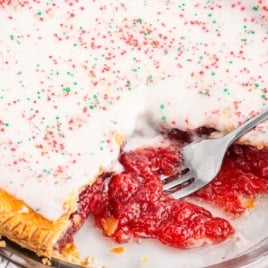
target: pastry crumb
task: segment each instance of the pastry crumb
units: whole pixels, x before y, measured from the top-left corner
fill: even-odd
[[[123,136],[118,133],[116,133],[115,136],[115,140],[117,143],[117,144],[122,146],[123,145],[125,141],[123,137]]]
[[[118,247],[111,248],[109,251],[112,253],[118,254],[122,254],[125,250],[126,249],[122,246],[118,246]]]
[[[253,209],[255,206],[255,201],[257,201],[253,198],[250,198],[247,202],[247,203],[246,207],[250,209]]]
[[[0,240],[0,248],[2,248],[6,247],[6,241],[2,240]]]
[[[146,257],[141,257],[140,260],[140,262],[145,263],[146,263],[150,260]]]
[[[252,209],[254,208],[256,203],[256,199],[252,197],[253,198],[245,198],[241,197],[240,200],[241,203],[244,208],[248,209]]]
[[[105,232],[108,236],[112,235],[117,228],[118,226],[118,221],[115,217],[111,216],[103,220],[102,224],[103,226],[103,228]]]
[[[90,265],[94,263],[94,258],[89,256],[88,256],[86,257],[85,257],[83,261],[81,261],[80,265],[84,267],[88,267]]]
[[[49,258],[42,258],[42,263],[46,265],[51,266],[51,262]]]

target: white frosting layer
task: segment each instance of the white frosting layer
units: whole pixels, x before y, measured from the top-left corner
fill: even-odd
[[[101,166],[104,170],[112,169],[119,153],[118,134],[127,139],[132,135],[137,120],[141,114],[158,129],[175,127],[186,130],[191,130],[201,126],[213,127],[223,132],[228,131],[267,106],[268,64],[267,28],[268,10],[266,0],[254,5],[248,1],[157,1],[135,0],[107,1],[103,0],[93,1],[84,0],[70,1],[19,1],[13,0],[10,4],[0,1],[0,151],[1,167],[0,186],[24,201],[49,219],[57,219],[64,211],[63,202],[72,193],[76,194],[81,187],[95,178]],[[243,138],[253,144],[268,144],[268,124],[264,123]]]

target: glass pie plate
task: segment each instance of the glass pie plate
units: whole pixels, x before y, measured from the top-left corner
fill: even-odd
[[[258,200],[254,208],[245,215],[237,219],[231,221],[236,230],[236,235],[217,245],[209,245],[197,248],[184,250],[171,248],[163,245],[154,240],[144,240],[132,242],[125,244],[116,244],[110,239],[103,236],[100,231],[94,227],[92,217],[88,220],[77,234],[75,238],[82,257],[90,257],[94,263],[90,268],[101,268],[105,267],[110,268],[158,268],[162,267],[175,268],[202,268],[229,268],[244,267],[248,268],[259,267],[268,267],[268,215],[267,211],[268,203],[268,196],[262,196]],[[6,240],[6,247],[0,248],[0,268],[21,268],[38,267],[42,268],[47,266],[43,264],[41,259],[31,252],[21,248],[10,241]],[[52,258],[50,267],[56,267],[77,268],[81,266],[69,264]]]

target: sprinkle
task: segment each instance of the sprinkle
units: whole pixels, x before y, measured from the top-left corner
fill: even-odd
[[[43,172],[46,174],[50,174],[51,172],[51,171],[47,169],[43,169]]]
[[[224,88],[223,90],[224,94],[229,95],[230,95],[230,92],[228,88]]]
[[[161,121],[166,121],[167,117],[166,119],[166,116],[161,116]]]
[[[66,87],[62,89],[64,90],[63,91],[67,93],[70,93],[71,89],[70,87]]]

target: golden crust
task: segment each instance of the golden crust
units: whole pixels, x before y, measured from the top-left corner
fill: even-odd
[[[65,233],[70,223],[68,219],[69,215],[64,215],[55,221],[51,221],[43,217],[28,206],[22,201],[17,199],[0,188],[0,235],[2,235],[13,241],[21,246],[31,250],[40,256],[55,257],[62,259],[66,259],[67,255],[69,260],[72,258],[72,263],[78,256],[75,247],[72,245],[66,245],[66,249],[61,253],[58,252],[53,248],[58,239]]]

